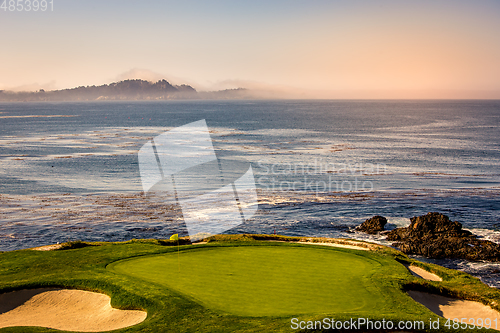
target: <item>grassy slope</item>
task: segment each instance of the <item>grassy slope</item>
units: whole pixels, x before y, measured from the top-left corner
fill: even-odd
[[[49,286],[70,287],[103,292],[111,296],[113,306],[125,309],[144,309],[149,312],[146,322],[115,332],[234,332],[238,331],[253,332],[290,331],[290,320],[292,316],[288,314],[274,317],[246,317],[231,315],[216,309],[212,310],[161,283],[156,283],[132,276],[118,273],[107,269],[107,265],[119,260],[133,257],[172,252],[170,265],[175,269],[177,247],[163,246],[169,242],[147,241],[135,241],[118,244],[106,243],[101,245],[61,251],[42,252],[27,250],[0,253],[0,293],[17,289]],[[413,289],[432,290],[443,294],[481,301],[485,303],[500,302],[500,292],[488,287],[466,274],[445,269],[438,266],[419,264],[425,268],[438,274],[444,278],[444,282],[430,282],[412,277],[401,265],[395,263],[395,259],[409,262],[409,259],[397,251],[387,249],[375,253],[352,250],[341,250],[342,252],[364,256],[371,262],[377,262],[380,268],[374,270],[368,278],[377,283],[367,283],[369,293],[379,294],[381,306],[364,313],[354,310],[313,315],[296,315],[302,320],[321,319],[327,316],[338,320],[361,316],[373,319],[411,320],[435,318],[426,308],[415,303],[401,291],[408,285]],[[265,246],[298,247],[294,244],[277,243],[268,243],[238,236],[226,237],[224,242],[215,241],[197,247],[234,247],[238,250],[243,245],[256,245]],[[52,330],[40,328],[4,328],[1,332],[47,332]],[[194,246],[181,246],[181,256],[183,250]],[[328,249],[334,252],[339,250]]]

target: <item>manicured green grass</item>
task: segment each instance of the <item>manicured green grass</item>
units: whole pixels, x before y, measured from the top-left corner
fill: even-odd
[[[387,248],[376,251],[365,251],[261,240],[297,241],[297,238],[268,235],[222,235],[212,238],[206,245],[181,245],[179,256],[177,247],[173,242],[153,240],[133,241],[122,243],[69,244],[64,250],[43,252],[27,250],[0,253],[0,293],[19,289],[43,287],[67,287],[101,292],[111,296],[113,306],[122,309],[142,309],[148,312],[148,318],[142,323],[116,332],[291,332],[291,319],[308,320],[321,320],[326,317],[338,320],[363,317],[373,320],[424,320],[427,324],[430,318],[438,319],[429,310],[414,301],[405,293],[405,289],[430,290],[437,293],[490,303],[500,304],[500,292],[463,273],[428,264],[418,264],[444,278],[442,282],[432,282],[413,277],[400,262],[413,261],[398,251]],[[1,332],[54,332],[46,328],[18,327],[0,329]]]
[[[276,246],[252,246],[224,247],[184,250],[180,255],[173,253],[122,261],[108,267],[115,272],[129,275],[159,284],[175,290],[194,299],[209,308],[241,316],[273,316],[312,313],[346,313],[351,312],[366,313],[375,312],[377,308],[384,307],[384,297],[370,278],[376,270],[381,270],[381,263],[366,256],[359,255],[353,251],[348,252],[341,249],[305,246]],[[394,261],[386,264],[401,272],[402,266]]]

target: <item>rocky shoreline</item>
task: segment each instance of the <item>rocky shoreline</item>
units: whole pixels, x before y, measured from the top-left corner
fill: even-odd
[[[388,220],[381,216],[375,216],[362,223],[356,230],[371,234],[378,234],[385,235],[387,240],[393,242],[392,246],[399,248],[404,254],[420,255],[428,258],[439,259],[445,258],[460,259],[465,259],[473,261],[485,260],[488,261],[500,261],[500,245],[490,241],[481,239],[469,231],[462,229],[462,223],[455,221],[451,221],[448,216],[435,212],[427,213],[429,214],[410,218],[411,224],[407,227],[401,228],[397,228],[391,231],[385,231],[384,227]]]

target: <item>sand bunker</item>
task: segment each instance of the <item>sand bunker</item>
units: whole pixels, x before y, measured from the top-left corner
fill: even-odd
[[[442,281],[442,278],[435,274],[429,272],[419,267],[415,266],[406,266],[407,268],[411,273],[413,275],[420,278],[432,281]]]
[[[327,243],[323,242],[319,243],[311,242],[298,242],[296,243],[302,244],[315,245],[319,245],[328,246],[345,248],[352,249],[360,250],[369,251],[370,249],[364,247],[353,245],[348,244],[332,243]]]
[[[338,247],[352,249],[369,251],[372,250],[376,250],[382,246],[376,244],[359,241],[349,240],[345,239],[329,238],[302,238],[301,240],[295,243],[303,244],[307,244],[329,246]]]
[[[52,245],[48,245],[32,248],[29,250],[44,251],[50,251],[60,249],[62,246],[62,244],[54,244]]]
[[[494,320],[500,321],[500,313],[490,307],[478,302],[456,299],[422,292],[412,291],[408,291],[408,293],[415,301],[420,303],[436,314],[447,319],[453,319],[457,318],[459,321],[463,318],[467,318],[467,323],[469,323],[469,319],[474,318],[475,323],[477,323],[477,319],[481,318],[483,323],[488,317],[492,324],[491,328],[494,328]]]
[[[0,328],[16,326],[38,326],[62,330],[86,332],[96,332],[113,330],[138,324],[146,319],[147,313],[143,311],[129,310],[121,310],[110,307],[110,296],[102,294],[79,290],[55,289],[32,289],[0,294]]]

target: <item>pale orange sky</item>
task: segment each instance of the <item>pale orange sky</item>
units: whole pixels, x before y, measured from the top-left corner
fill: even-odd
[[[69,88],[81,85],[98,85],[126,78],[158,79],[162,77],[177,84],[189,83],[199,90],[246,87],[258,90],[279,92],[279,96],[299,98],[500,98],[500,1],[494,1],[253,1],[191,1],[183,2],[157,1],[125,3],[118,1],[68,1],[54,3],[54,10],[45,12],[0,12],[0,27],[4,33],[0,34],[0,89],[32,90]]]

